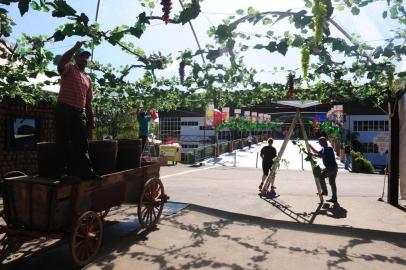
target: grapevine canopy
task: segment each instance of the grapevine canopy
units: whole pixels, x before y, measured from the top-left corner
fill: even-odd
[[[184,107],[194,108],[213,103],[218,107],[231,106],[250,106],[286,98],[290,87],[295,99],[332,100],[339,102],[351,100],[370,100],[381,104],[387,96],[387,91],[396,92],[398,79],[403,77],[406,69],[406,23],[405,0],[330,0],[252,1],[234,0],[232,6],[228,1],[196,0],[168,1],[148,0],[100,1],[97,23],[94,18],[97,1],[31,0],[0,1],[0,57],[4,63],[0,68],[0,96],[21,96],[25,101],[33,103],[48,97],[41,90],[47,85],[53,85],[58,77],[54,65],[58,58],[78,40],[87,40],[89,49],[94,49],[94,63],[89,71],[94,81],[96,101],[101,108],[126,111],[131,108],[153,105],[162,110]],[[197,45],[189,24],[193,25],[200,46]],[[285,83],[289,74],[292,79],[290,84]]]

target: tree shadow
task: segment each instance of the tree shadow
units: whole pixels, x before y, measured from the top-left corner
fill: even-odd
[[[240,214],[194,205],[170,216],[165,217],[157,227],[147,230],[140,229],[136,220],[118,222],[106,228],[104,241],[97,259],[92,265],[96,268],[106,270],[116,269],[120,260],[137,267],[137,263],[152,264],[161,270],[190,269],[204,268],[211,269],[220,268],[236,270],[249,269],[270,269],[264,266],[276,250],[289,254],[323,256],[328,269],[346,268],[344,263],[353,262],[371,263],[376,261],[401,266],[406,266],[406,259],[399,256],[388,256],[381,252],[366,252],[361,254],[354,251],[354,247],[379,242],[391,244],[401,248],[406,248],[406,233],[399,233],[334,226],[312,224],[308,222],[281,221]],[[280,236],[281,232],[288,236],[286,231],[304,232],[322,236],[344,236],[349,238],[342,246],[320,242],[314,247],[298,244],[286,244]],[[40,258],[36,258],[36,264],[29,260],[19,265],[26,269],[53,269],[48,268],[50,257],[60,265],[59,269],[75,269],[68,261],[67,245],[63,245],[61,253],[50,252]],[[220,254],[206,252],[219,242],[227,242],[227,246],[234,247],[248,255],[246,260],[231,263]],[[165,241],[152,243],[151,235],[158,232],[164,237],[171,239],[185,239],[185,241]],[[238,233],[250,229],[254,233],[261,232],[261,236],[253,241],[252,237]],[[198,213],[208,216],[197,221],[193,218]],[[7,268],[9,270],[23,268]],[[155,237],[153,241],[160,241]]]

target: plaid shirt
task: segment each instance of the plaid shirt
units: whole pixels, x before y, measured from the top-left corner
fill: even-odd
[[[92,107],[91,103],[92,99],[92,83],[90,77],[86,74],[78,69],[75,65],[68,63],[63,67],[63,71],[61,73],[61,85],[59,94],[58,99],[59,102],[69,105],[80,110],[86,109],[86,113],[89,120],[91,121],[93,120]]]

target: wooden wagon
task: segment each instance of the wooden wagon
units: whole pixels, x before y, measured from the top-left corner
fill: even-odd
[[[9,255],[17,251],[23,243],[38,238],[45,237],[49,239],[65,239],[69,241],[71,257],[76,265],[83,266],[92,261],[97,254],[101,244],[103,235],[103,220],[111,208],[126,203],[137,205],[139,223],[144,227],[152,227],[157,223],[161,215],[164,204],[168,198],[164,192],[164,187],[159,177],[160,164],[156,163],[147,163],[140,167],[105,175],[102,180],[81,180],[73,178],[65,181],[35,176],[28,176],[21,173],[9,175],[2,180],[3,202],[3,210],[1,215],[7,225],[0,225],[0,263]]]

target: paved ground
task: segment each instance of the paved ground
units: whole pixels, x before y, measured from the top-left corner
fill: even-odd
[[[266,200],[259,198],[257,188],[262,171],[253,167],[216,165],[193,167],[183,165],[163,167],[160,172],[167,192],[173,202],[183,202],[187,204],[167,204],[166,215],[155,230],[141,230],[135,216],[135,207],[129,206],[118,208],[109,216],[100,255],[87,269],[243,269],[406,269],[406,213],[383,202],[376,201],[382,192],[383,175],[352,174],[341,170],[337,178],[340,206],[327,203],[319,204],[315,184],[310,171],[292,170],[279,170],[277,176],[278,198]],[[6,270],[23,269],[74,269],[69,257],[68,245],[62,244],[44,253],[17,261],[1,268]]]
[[[262,173],[260,169],[250,168],[236,168],[224,166],[203,166],[199,168],[178,167],[176,172],[172,166],[168,175],[165,167],[161,170],[167,175],[162,177],[167,192],[173,201],[189,203],[231,212],[281,220],[296,220],[300,222],[306,222],[310,220],[315,224],[326,224],[340,226],[349,226],[357,228],[374,229],[397,232],[406,232],[406,213],[378,200],[382,192],[383,175],[370,175],[339,172],[337,179],[338,193],[340,205],[334,208],[332,203],[319,204],[319,200],[316,194],[316,186],[310,171],[304,171],[282,170],[278,171],[276,183],[280,197],[274,200],[265,200],[258,197],[258,185]]]
[[[320,225],[312,225],[283,221],[278,221],[231,213],[202,207],[192,206],[170,218],[162,220],[158,230],[134,239],[131,235],[118,241],[115,246],[108,255],[99,257],[88,269],[163,269],[167,270],[180,269],[296,269],[404,269],[406,265],[406,259],[404,253],[406,246],[405,234],[394,233]]]

